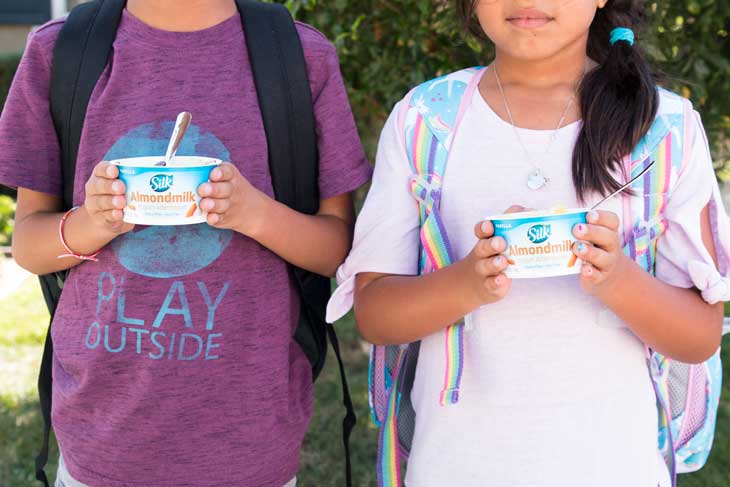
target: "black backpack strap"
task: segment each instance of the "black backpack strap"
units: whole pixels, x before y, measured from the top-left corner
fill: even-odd
[[[351,487],[352,483],[352,476],[351,457],[349,445],[351,433],[356,423],[356,417],[350,394],[340,350],[338,339],[333,326],[326,325],[327,332],[329,336],[338,364],[343,392],[343,404],[346,410],[346,414],[342,422],[343,443],[345,451],[346,469],[346,483],[347,487]]]
[[[35,459],[35,465],[36,479],[41,482],[45,487],[49,487],[48,479],[44,470],[48,460],[51,422],[52,363],[53,347],[51,338],[50,325],[49,326],[45,340],[38,382],[38,388],[42,417],[44,422],[41,448]]]
[[[237,0],[241,16],[264,125],[267,134],[270,168],[277,200],[303,213],[314,214],[319,208],[318,173],[318,157],[314,115],[305,59],[297,31],[287,10],[282,5],[265,3],[255,0]]]
[[[59,34],[54,48],[51,72],[50,97],[50,110],[60,147],[64,206],[67,210],[73,206],[74,176],[81,133],[88,103],[94,88],[106,65],[126,0],[95,0],[77,6],[68,16]],[[52,364],[53,348],[50,324],[45,342],[38,382],[39,397],[44,424],[41,450],[35,460],[36,479],[49,487],[48,479],[44,469],[48,459],[52,400]],[[42,291],[52,319],[60,297],[66,272],[40,276]]]
[[[76,162],[83,125],[89,100],[96,84],[106,66],[126,0],[95,0],[76,7],[69,15],[56,41],[53,56],[50,97],[51,113],[62,153],[62,174],[64,190],[64,204],[70,208],[73,204],[73,183]]]
[[[317,141],[310,86],[307,75],[307,66],[297,30],[288,11],[283,6],[251,0],[236,0],[241,15],[265,131],[267,135],[270,171],[276,199],[302,213],[315,214],[319,208]],[[324,365],[327,335],[332,344],[339,366],[343,390],[343,402],[347,411],[343,424],[343,440],[346,457],[346,484],[352,486],[349,438],[356,421],[337,338],[333,328],[325,322],[325,307],[330,294],[330,284],[328,279],[292,266],[291,270],[302,301],[299,326],[295,337],[312,363],[314,378]]]

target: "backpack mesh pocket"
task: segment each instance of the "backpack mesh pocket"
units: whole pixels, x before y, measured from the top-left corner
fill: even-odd
[[[681,447],[695,435],[705,424],[707,413],[707,373],[704,364],[693,365],[681,364],[675,362],[672,367],[681,366],[686,368],[688,379],[683,410],[685,416],[677,440],[677,447]],[[672,389],[672,374],[670,370],[670,392]]]

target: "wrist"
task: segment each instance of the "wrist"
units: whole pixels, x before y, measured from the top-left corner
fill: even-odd
[[[106,222],[102,219],[93,217],[91,213],[86,209],[85,205],[80,205],[69,217],[69,219],[73,218],[73,225],[67,222],[67,226],[74,226],[73,233],[75,237],[79,233],[86,241],[90,238],[97,239],[106,239],[111,240],[118,234],[111,230]]]
[[[69,214],[64,226],[63,233],[66,244],[75,252],[79,254],[91,254],[101,249],[114,238],[117,234],[112,232],[104,225],[98,225],[88,212],[83,204],[77,209]]]
[[[277,202],[258,189],[252,188],[250,196],[250,203],[243,213],[240,225],[235,229],[240,233],[249,237],[255,240],[260,241],[267,232],[268,227],[278,219],[273,215]]]
[[[464,312],[465,315],[485,304],[482,299],[481,295],[478,288],[479,282],[475,283],[475,276],[473,276],[473,265],[468,258],[457,262],[454,266],[456,272],[457,286],[455,286],[460,302],[460,307]]]
[[[612,276],[601,286],[597,290],[596,297],[609,307],[613,307],[621,300],[626,289],[627,284],[634,281],[629,274],[635,269],[635,263],[622,252],[617,261],[615,269]],[[635,285],[631,287],[635,290]]]

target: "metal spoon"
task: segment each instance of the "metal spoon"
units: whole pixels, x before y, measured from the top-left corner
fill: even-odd
[[[172,135],[169,142],[164,160],[155,164],[155,166],[163,166],[172,165],[171,163],[176,153],[184,135],[192,119],[192,115],[188,112],[181,112],[177,117]]]
[[[626,189],[637,180],[646,174],[654,165],[656,161],[653,161],[636,176],[616,191],[603,199],[590,208],[591,211],[594,210],[605,202],[611,199]]]

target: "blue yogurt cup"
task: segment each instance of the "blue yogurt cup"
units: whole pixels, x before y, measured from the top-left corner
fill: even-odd
[[[509,278],[535,278],[561,276],[580,273],[580,261],[576,259],[571,249],[576,240],[572,230],[577,224],[586,223],[587,209],[575,209],[563,211],[522,212],[500,215],[487,218],[494,224],[495,235],[504,238],[507,243],[506,255],[510,264],[505,273]]]
[[[206,215],[199,207],[198,187],[209,180],[211,171],[222,162],[217,159],[193,156],[178,156],[174,158],[174,165],[162,166],[155,166],[163,157],[156,156],[120,159],[111,162],[119,167],[119,177],[125,184],[127,205],[124,209],[124,222],[147,225],[180,225],[201,223],[206,221]]]

